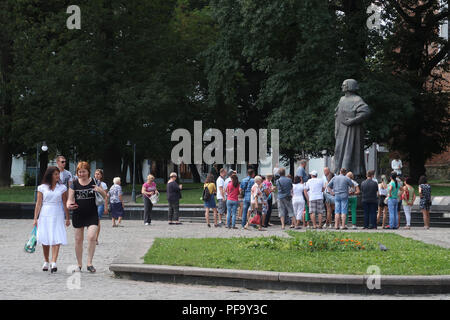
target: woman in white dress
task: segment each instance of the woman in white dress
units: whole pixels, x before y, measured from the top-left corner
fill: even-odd
[[[303,221],[303,226],[305,229],[305,211],[304,213],[305,205],[305,198],[308,199],[308,195],[305,189],[305,185],[303,183],[303,179],[299,176],[294,176],[294,182],[292,192],[292,202],[296,219],[295,229],[300,229],[300,221]]]
[[[37,226],[37,243],[43,245],[44,260],[43,271],[48,271],[49,267],[49,259],[50,245],[52,248],[52,258],[50,268],[52,273],[57,271],[56,261],[57,261],[60,245],[67,245],[66,226],[70,226],[69,212],[65,205],[67,198],[67,187],[59,183],[60,175],[59,168],[51,166],[46,171],[42,183],[38,188],[37,199],[35,210],[33,226]]]

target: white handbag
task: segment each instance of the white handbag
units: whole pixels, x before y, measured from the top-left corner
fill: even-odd
[[[100,206],[105,204],[105,201],[103,197],[100,193],[95,191],[95,200],[96,206]],[[101,187],[101,182],[95,179],[94,180],[95,184],[100,187]]]
[[[151,200],[152,204],[156,204],[159,200],[159,193],[157,193],[153,194],[150,198],[150,202]]]

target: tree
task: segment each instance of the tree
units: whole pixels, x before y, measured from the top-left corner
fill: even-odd
[[[389,128],[398,116],[410,113],[409,88],[396,79],[379,61],[382,39],[378,34],[367,29],[366,22],[368,17],[366,10],[371,1],[279,1],[243,1],[231,4],[226,1],[213,1],[212,6],[219,25],[219,39],[211,49],[208,73],[210,96],[210,103],[217,106],[225,104],[227,112],[245,118],[246,113],[255,110],[252,119],[244,124],[257,126],[267,124],[271,128],[280,128],[280,150],[283,157],[291,162],[306,155],[321,156],[324,149],[331,155],[334,151],[334,111],[341,95],[340,87],[344,79],[355,78],[360,82],[362,95],[374,112],[368,125],[367,144],[388,138]],[[385,100],[399,107],[394,109]],[[241,88],[253,88],[242,93]],[[246,106],[240,111],[238,105]]]
[[[271,111],[272,105],[257,105],[257,101],[261,86],[266,76],[263,71],[257,70],[243,52],[248,36],[248,31],[242,25],[244,11],[243,7],[246,2],[233,2],[221,0],[214,0],[210,3],[213,18],[217,25],[218,33],[215,43],[208,48],[203,55],[206,60],[205,71],[208,82],[208,105],[206,111],[208,115],[207,122],[220,130],[241,128],[244,130],[251,129],[267,128],[267,118]]]
[[[448,57],[450,46],[448,40],[439,36],[439,27],[444,21],[449,18],[448,1],[431,0],[418,2],[410,0],[392,1],[382,1],[385,8],[386,29],[388,33],[384,51],[384,64],[391,68],[397,78],[406,83],[412,88],[411,98],[413,106],[413,112],[408,116],[401,118],[392,129],[389,142],[393,149],[401,151],[410,166],[410,175],[416,182],[421,175],[425,174],[425,162],[434,154],[438,154],[446,150],[450,142],[450,117],[448,99],[448,92],[443,91],[445,87],[449,85],[442,76],[450,71]]]
[[[129,140],[138,145],[137,150],[150,150],[155,158],[165,152],[169,132],[165,120],[167,114],[177,115],[180,123],[183,117],[180,110],[187,105],[180,104],[180,95],[186,100],[186,90],[173,94],[181,87],[172,85],[183,75],[176,75],[176,38],[170,26],[174,13],[175,1],[156,1],[146,2],[136,1],[85,1],[79,4],[82,12],[82,30],[66,30],[65,25],[67,15],[63,4],[49,6],[35,1],[24,1],[17,4],[18,11],[24,19],[23,27],[24,33],[15,39],[16,59],[21,67],[16,70],[16,95],[17,115],[13,122],[14,132],[21,144],[30,148],[37,141],[45,140],[50,145],[56,146],[60,152],[67,154],[76,149],[77,159],[90,160],[99,159],[103,160],[106,181],[111,182],[113,177],[120,175],[123,154],[128,151],[125,143]]]
[[[0,27],[2,31],[0,35],[0,187],[10,186],[11,180],[10,176],[11,174],[12,156],[14,151],[14,140],[11,134],[11,122],[14,111],[12,100],[12,75],[14,71],[13,50],[13,41],[16,31],[11,18],[13,7],[12,1],[2,1],[0,4]]]

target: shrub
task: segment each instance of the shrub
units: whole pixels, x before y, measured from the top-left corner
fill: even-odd
[[[365,240],[357,240],[349,238],[344,238],[341,234],[337,233],[319,232],[308,231],[304,234],[308,235],[304,241],[304,245],[308,248],[309,251],[346,251],[369,250],[373,250],[377,248],[375,243],[369,239]]]
[[[24,175],[24,185],[27,186],[35,186],[35,175],[27,172],[25,172]]]
[[[308,252],[323,251],[348,251],[371,250],[376,250],[377,248],[376,243],[369,239],[363,240],[358,240],[342,237],[342,234],[333,232],[328,232],[306,231],[302,239],[296,238],[283,238],[275,236],[249,239],[241,244],[242,247],[253,249],[261,248],[275,250],[299,250]]]
[[[285,240],[290,240],[292,239],[287,239],[276,236],[272,236],[268,237],[263,237],[251,239],[250,240],[242,245],[247,248],[261,248],[277,250],[285,250],[290,248],[290,242]]]

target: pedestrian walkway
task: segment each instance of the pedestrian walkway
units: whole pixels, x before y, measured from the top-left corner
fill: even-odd
[[[88,274],[84,269],[80,276],[80,289],[69,289],[66,282],[74,279],[72,273],[66,273],[67,268],[76,264],[73,227],[68,227],[68,245],[61,248],[57,274],[52,274],[41,271],[43,259],[41,246],[34,254],[25,253],[23,247],[32,228],[32,221],[27,219],[14,220],[2,219],[0,237],[0,262],[2,269],[0,276],[0,299],[168,299],[172,300],[191,299],[212,299],[225,300],[239,299],[266,300],[287,299],[376,299],[380,297],[351,295],[317,294],[294,291],[247,290],[228,287],[215,287],[191,285],[141,282],[115,278],[108,268],[111,263],[125,260],[138,262],[150,247],[154,237],[213,237],[218,238],[246,236],[252,237],[276,235],[287,236],[279,227],[272,227],[265,232],[238,230],[229,230],[225,228],[207,228],[205,224],[187,223],[177,226],[168,224],[164,221],[154,221],[151,226],[144,226],[141,221],[124,221],[124,228],[111,228],[109,220],[102,220],[102,228],[100,240],[94,259],[94,265],[97,269],[97,274]],[[396,233],[450,248],[449,229],[413,230],[408,231],[394,231]],[[432,295],[424,298],[437,299],[449,299],[448,295]],[[403,299],[398,296],[382,296],[387,299]],[[394,232],[380,230],[376,232]],[[86,258],[86,246],[84,256]]]

